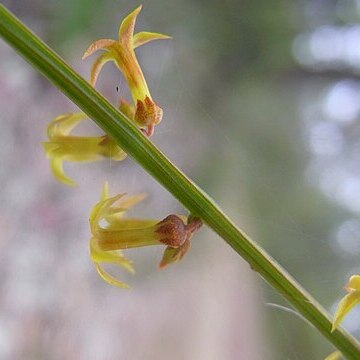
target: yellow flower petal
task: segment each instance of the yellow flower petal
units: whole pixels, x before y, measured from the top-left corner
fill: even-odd
[[[349,313],[352,308],[360,302],[360,291],[356,290],[351,290],[341,301],[338,306],[338,307],[334,316],[333,323],[331,331],[333,332],[338,326],[345,316]]]
[[[87,57],[91,55],[98,50],[102,49],[106,49],[117,43],[115,40],[111,39],[100,39],[96,41],[95,41],[91,44],[90,45],[84,53],[82,57],[82,60],[86,59]]]
[[[133,45],[134,49],[151,41],[157,40],[172,39],[172,37],[163,34],[151,32],[140,32],[136,34],[135,34],[133,38]]]
[[[121,208],[130,209],[128,208],[132,207],[146,198],[146,193],[140,193],[140,194],[129,196],[126,198],[122,199],[120,203],[119,202],[119,206],[121,206]]]
[[[107,211],[110,206],[119,199],[126,194],[120,194],[118,195],[101,201],[96,204],[93,208],[91,212],[89,220],[92,233],[95,234],[97,230],[98,226],[98,223],[108,215]]]
[[[58,137],[63,136],[67,136],[77,125],[82,120],[86,119],[86,115],[83,113],[69,113],[67,114],[62,114],[58,116],[53,120],[50,123],[47,129],[47,134],[49,139],[52,140]]]
[[[339,360],[343,357],[342,356],[341,352],[337,351],[334,352],[327,356],[324,360]]]
[[[106,63],[110,61],[114,61],[115,63],[114,55],[110,52],[101,55],[96,59],[91,69],[90,78],[90,85],[95,86],[98,76],[102,68]]]
[[[154,225],[159,221],[153,220],[148,220],[129,218],[123,220],[123,216],[128,209],[144,199],[147,195],[143,193],[124,198],[125,193],[109,198],[108,197],[108,184],[106,181],[103,188],[100,202],[94,206],[90,215],[90,222],[93,233],[97,233],[101,229],[113,231],[119,230],[144,229]],[[107,223],[106,227],[102,228],[99,224],[104,219]],[[117,202],[116,206],[113,205]]]
[[[96,269],[98,273],[103,280],[111,285],[125,289],[129,289],[130,288],[127,284],[120,281],[106,272],[104,269],[102,269],[100,265],[96,263],[95,266]]]
[[[52,172],[56,179],[57,179],[64,184],[70,186],[75,186],[78,184],[75,182],[70,178],[66,176],[64,171],[63,168],[63,160],[64,159],[55,157],[51,159],[50,163]]]
[[[123,46],[127,47],[131,47],[132,45],[132,39],[134,31],[135,24],[137,16],[141,10],[142,9],[142,5],[140,5],[125,18],[122,22],[119,28],[119,41]]]
[[[356,290],[360,291],[360,275],[352,275],[349,280],[347,285],[346,286],[347,291],[354,290]]]
[[[103,187],[100,199],[100,201],[102,201],[106,200],[109,196],[109,185],[108,181],[105,181]]]
[[[128,196],[126,199],[122,197],[127,194],[124,193],[117,196],[116,200],[115,197],[107,199],[105,203],[99,203],[102,210],[102,217],[97,219],[99,220],[104,219],[110,224],[115,221],[119,221],[123,216],[128,209],[144,199],[147,194],[143,193],[132,196]],[[123,199],[115,206],[111,206],[121,198]]]

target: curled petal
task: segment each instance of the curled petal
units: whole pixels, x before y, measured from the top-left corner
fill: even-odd
[[[171,39],[172,37],[163,34],[151,32],[138,32],[140,33],[135,34],[133,38],[133,47],[134,49],[151,41],[156,40]]]
[[[116,230],[117,228],[126,229],[133,229],[150,227],[156,224],[157,220],[123,219],[123,216],[128,209],[144,199],[147,195],[143,193],[128,197],[124,199],[120,200],[125,194],[125,193],[109,198],[108,183],[105,181],[102,192],[100,202],[95,205],[90,215],[90,221],[92,232],[95,233],[99,227],[99,222],[104,219],[108,223],[106,229]],[[112,206],[118,201],[120,202],[116,206]]]
[[[105,271],[99,264],[95,263],[95,267],[98,273],[102,279],[106,282],[111,285],[125,289],[129,289],[129,287],[127,284],[120,281]]]
[[[348,291],[355,290],[360,291],[360,276],[358,275],[352,275],[349,280],[346,286],[346,290]]]
[[[122,218],[126,211],[131,207],[145,198],[147,196],[144,193],[128,197],[119,202],[116,206],[111,206],[126,194],[124,193],[119,195],[118,195],[100,202],[96,205],[96,209],[99,205],[98,211],[96,217],[92,221],[95,223],[97,223],[103,219],[105,219],[111,226],[111,222],[123,220]]]
[[[94,238],[90,238],[90,255],[91,259],[94,263],[97,271],[103,280],[112,285],[117,286],[123,288],[129,288],[129,286],[109,274],[101,267],[99,263],[105,263],[114,264],[120,266],[124,268],[131,273],[135,272],[131,262],[121,254],[121,251],[111,251],[105,252],[100,250],[98,246],[97,240]]]
[[[75,182],[70,178],[66,176],[64,171],[63,168],[63,158],[53,157],[50,162],[51,164],[51,169],[55,177],[61,182],[67,185],[71,186],[75,186],[78,184]]]
[[[140,193],[140,194],[129,196],[121,201],[119,204],[121,207],[126,209],[126,210],[140,202],[146,198],[146,193]]]
[[[119,28],[119,42],[123,44],[126,47],[131,47],[134,30],[135,25],[137,16],[141,10],[142,9],[142,5],[140,5],[125,18],[122,22]]]
[[[127,199],[120,201],[117,206],[111,206],[126,194],[123,193],[105,200],[102,200],[94,206],[89,219],[92,233],[97,234],[99,230],[117,230],[117,228],[129,230],[130,229],[147,228],[157,223],[157,221],[153,220],[125,219],[125,221],[122,217],[129,208],[144,198],[147,194],[140,194],[128,197]],[[104,219],[109,224],[103,228],[98,224]]]
[[[89,220],[92,233],[95,234],[97,230],[99,222],[107,216],[109,215],[107,211],[114,202],[115,202],[123,196],[126,194],[120,194],[114,197],[101,201],[94,206],[91,212]]]
[[[95,61],[91,69],[90,78],[90,84],[93,86],[95,86],[98,76],[102,68],[106,63],[110,61],[114,61],[114,57],[112,53],[110,51],[99,56]]]
[[[49,139],[51,140],[59,136],[67,136],[80,121],[86,119],[86,115],[83,113],[70,113],[68,114],[64,114],[60,115],[53,120],[49,125],[47,129],[47,134]]]
[[[338,326],[345,316],[349,313],[352,308],[360,302],[360,291],[354,290],[353,290],[344,297],[339,304],[335,314],[334,316],[333,323],[331,331],[333,332]]]
[[[144,131],[143,132],[147,137],[151,137],[154,133],[155,127],[154,125],[149,125],[145,128],[140,130]]]
[[[100,49],[107,49],[113,45],[118,43],[114,40],[110,39],[101,39],[96,41],[91,44],[90,45],[84,53],[82,57],[82,60],[86,59],[87,57],[91,55],[95,52]]]

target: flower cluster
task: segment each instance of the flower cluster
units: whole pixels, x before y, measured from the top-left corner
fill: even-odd
[[[154,127],[162,120],[163,112],[160,106],[153,100],[142,71],[135,54],[135,48],[154,40],[169,39],[169,36],[151,32],[140,32],[134,35],[134,30],[137,16],[141,10],[140,5],[122,21],[119,30],[119,37],[117,41],[109,39],[103,39],[93,42],[84,53],[83,58],[84,59],[101,49],[106,51],[96,59],[92,67],[90,77],[90,82],[94,87],[100,71],[106,62],[113,61],[124,76],[132,95],[133,105],[124,99],[120,98],[119,110],[138,126],[148,137],[154,133]],[[82,113],[61,114],[50,123],[47,130],[48,140],[44,145],[47,156],[50,160],[53,173],[60,182],[69,185],[77,184],[65,175],[63,169],[63,161],[84,162],[90,162],[108,158],[119,161],[124,159],[126,155],[123,150],[118,147],[113,140],[106,135],[97,137],[83,137],[70,135],[71,130],[82,120],[87,116]]]
[[[98,273],[107,283],[127,289],[128,285],[112,276],[103,268],[101,264],[111,264],[120,266],[134,274],[132,262],[123,255],[122,251],[131,248],[158,245],[166,245],[163,256],[158,267],[163,268],[182,259],[190,247],[190,241],[194,233],[201,227],[202,223],[200,219],[192,216],[187,217],[176,215],[169,215],[161,221],[123,217],[127,210],[144,198],[144,194],[127,197],[123,193],[113,197],[108,196],[108,186],[106,182],[100,200],[93,208],[89,218],[91,235],[90,244],[90,256]],[[154,40],[167,39],[171,37],[159,33],[145,32],[134,33],[136,19],[141,9],[140,5],[124,19],[120,25],[118,40],[102,39],[93,42],[84,53],[83,60],[98,50],[106,51],[98,56],[91,69],[90,80],[91,85],[95,86],[99,74],[104,64],[110,61],[114,62],[123,75],[129,87],[132,96],[133,104],[120,97],[119,109],[129,120],[134,122],[145,135],[150,137],[153,133],[155,125],[159,124],[162,119],[163,112],[161,108],[153,99],[135,54],[135,48]],[[65,174],[63,167],[63,161],[82,162],[98,161],[105,158],[121,162],[127,155],[109,135],[95,136],[75,136],[70,133],[79,123],[87,118],[83,112],[58,115],[47,127],[48,141],[43,143],[46,155],[50,160],[51,168],[54,175],[60,182],[69,186],[77,184]]]

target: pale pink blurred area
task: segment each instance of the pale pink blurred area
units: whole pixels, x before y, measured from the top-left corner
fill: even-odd
[[[130,291],[112,287],[101,280],[89,258],[89,231],[88,218],[91,207],[98,201],[103,182],[108,179],[111,193],[126,192],[132,194],[143,191],[148,192],[148,198],[131,211],[134,216],[162,218],[171,213],[187,214],[184,208],[166,191],[129,158],[120,163],[108,161],[90,164],[65,164],[66,172],[79,183],[77,188],[65,187],[53,178],[41,144],[45,139],[45,129],[51,119],[61,113],[77,110],[74,106],[4,43],[0,41],[0,109],[1,140],[0,247],[0,360],[25,359],[111,360],[120,359],[194,359],[224,359],[271,360],[264,335],[265,321],[262,296],[258,286],[261,281],[244,261],[221,239],[205,227],[194,237],[192,248],[182,262],[162,270],[156,270],[163,249],[144,248],[131,251],[128,255],[135,261],[136,275],[129,275],[117,269],[108,269],[132,286]],[[170,110],[157,130],[154,142],[190,175],[202,161],[204,145],[212,142],[211,133],[189,118],[185,110],[171,111],[179,100],[179,95],[164,107]],[[86,77],[90,64],[80,64],[79,51],[66,59]],[[225,193],[217,199],[226,207],[231,207],[231,194]],[[166,66],[161,76],[166,78]],[[230,178],[229,187],[234,184]]]

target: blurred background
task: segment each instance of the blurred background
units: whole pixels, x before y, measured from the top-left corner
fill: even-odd
[[[360,140],[360,0],[236,1],[145,0],[135,28],[170,34],[174,40],[155,42],[136,50],[154,99],[164,108],[163,122],[157,127],[153,141],[181,168],[215,199],[230,217],[282,265],[332,313],[342,294],[348,275],[360,272]],[[108,270],[131,285],[132,290],[126,291],[111,287],[99,278],[88,256],[88,218],[91,207],[98,200],[103,182],[107,178],[112,193],[146,191],[149,197],[132,211],[134,216],[161,219],[171,213],[186,214],[186,210],[132,160],[83,164],[66,163],[66,172],[80,185],[76,188],[65,187],[53,178],[41,145],[48,122],[60,113],[77,111],[76,107],[0,40],[1,178],[0,209],[0,359],[176,359],[208,359],[285,360],[322,359],[333,350],[330,344],[301,318],[285,309],[290,306],[278,295],[221,239],[205,228],[194,238],[192,249],[181,263],[158,272],[157,267],[163,248],[136,249],[127,254],[134,260],[137,273],[133,276],[113,268]],[[101,38],[115,38],[121,20],[138,5],[138,1],[64,0],[5,0],[4,4],[81,74],[88,77],[92,60],[81,61],[82,53],[92,41]],[[96,86],[116,105],[119,95],[127,96],[126,84],[112,65],[106,65]],[[360,309],[355,309],[343,325],[356,336],[360,337]],[[101,132],[92,124],[80,128],[78,133]]]

